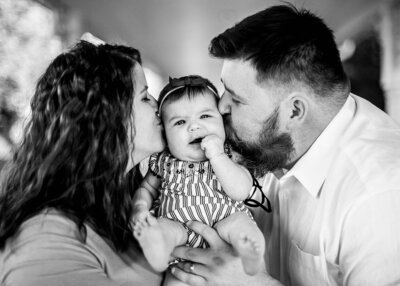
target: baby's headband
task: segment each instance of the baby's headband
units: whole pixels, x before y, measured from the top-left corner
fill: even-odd
[[[159,98],[159,115],[161,112],[161,108],[167,97],[175,91],[182,88],[189,87],[206,87],[218,98],[219,98],[218,94],[216,92],[209,84],[206,79],[202,78],[195,78],[193,79],[189,77],[182,79],[173,78],[169,77],[169,85],[173,88]]]

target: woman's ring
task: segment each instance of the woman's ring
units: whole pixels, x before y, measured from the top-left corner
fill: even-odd
[[[189,269],[193,274],[194,271],[194,263],[191,263]]]

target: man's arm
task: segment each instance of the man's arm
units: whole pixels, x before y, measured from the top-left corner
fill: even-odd
[[[176,278],[185,283],[196,286],[203,285],[250,285],[277,286],[282,284],[270,276],[265,269],[252,277],[244,272],[241,260],[234,252],[231,246],[221,239],[213,228],[199,222],[191,222],[188,226],[206,239],[210,246],[209,248],[205,249],[185,247],[177,247],[174,251],[172,255],[178,258],[182,258],[192,262],[182,262],[171,269],[171,272]]]

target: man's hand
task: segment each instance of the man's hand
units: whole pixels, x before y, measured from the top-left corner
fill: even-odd
[[[212,134],[203,138],[201,143],[201,147],[205,152],[205,156],[210,160],[222,154],[224,154],[224,143],[221,138],[214,134]]]
[[[209,244],[210,248],[205,249],[185,247],[177,247],[174,251],[172,255],[189,261],[180,263],[170,271],[176,278],[185,283],[196,286],[201,285],[254,285],[281,285],[267,274],[264,266],[262,271],[253,276],[248,275],[244,272],[240,257],[236,254],[231,246],[221,239],[216,231],[207,225],[197,222],[193,222],[187,225],[197,233],[203,236]]]

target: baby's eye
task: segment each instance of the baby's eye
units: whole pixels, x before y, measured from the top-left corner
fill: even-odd
[[[211,117],[209,114],[204,114],[199,117],[202,119],[203,119]]]
[[[174,126],[176,126],[182,125],[186,122],[184,120],[180,120],[176,122],[175,121]]]

